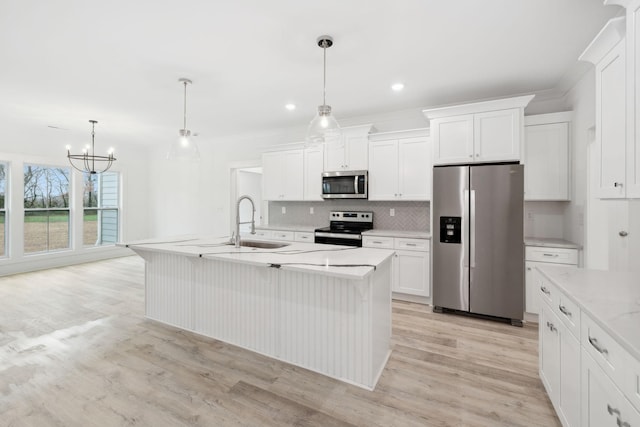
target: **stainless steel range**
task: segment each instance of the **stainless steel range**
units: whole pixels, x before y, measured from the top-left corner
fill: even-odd
[[[315,230],[315,243],[330,244],[362,247],[362,232],[373,228],[373,212],[343,211],[332,211],[329,216],[330,222],[329,227],[320,228]]]

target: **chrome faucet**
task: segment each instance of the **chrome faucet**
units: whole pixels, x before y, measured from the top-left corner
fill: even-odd
[[[243,195],[238,198],[236,205],[236,219],[235,242],[235,247],[239,248],[241,243],[240,234],[240,224],[246,224],[251,223],[251,234],[255,234],[255,211],[256,211],[254,202],[249,195]],[[240,222],[240,213],[239,209],[240,203],[244,199],[248,199],[252,206],[252,217],[250,222],[248,221],[244,222]]]

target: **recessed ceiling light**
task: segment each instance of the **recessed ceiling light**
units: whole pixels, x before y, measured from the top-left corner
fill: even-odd
[[[402,83],[396,83],[391,86],[391,87],[393,91],[398,92],[403,90],[404,88],[404,84]]]
[[[292,111],[296,109],[296,105],[291,103],[287,104],[286,103],[285,107],[288,111]]]

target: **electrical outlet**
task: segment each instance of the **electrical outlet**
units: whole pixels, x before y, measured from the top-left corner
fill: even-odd
[[[395,210],[394,208],[390,208],[390,213],[389,213],[391,217],[395,216]]]
[[[312,214],[314,214],[314,207],[310,207],[309,209],[309,213]]]
[[[284,205],[281,210],[282,214],[286,214],[286,208]]]

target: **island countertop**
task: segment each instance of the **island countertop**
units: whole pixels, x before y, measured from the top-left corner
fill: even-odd
[[[119,245],[135,250],[161,252],[192,257],[223,260],[233,262],[329,275],[349,279],[363,279],[370,275],[379,265],[393,255],[395,251],[389,250],[297,242],[274,241],[273,243],[287,244],[283,248],[270,249],[256,248],[243,246],[238,248],[229,243],[229,237],[223,237],[178,236],[178,237],[151,239],[125,243]]]
[[[638,275],[630,272],[615,272],[574,268],[544,266],[537,269],[557,286],[585,312],[632,355],[640,361],[640,279]]]

